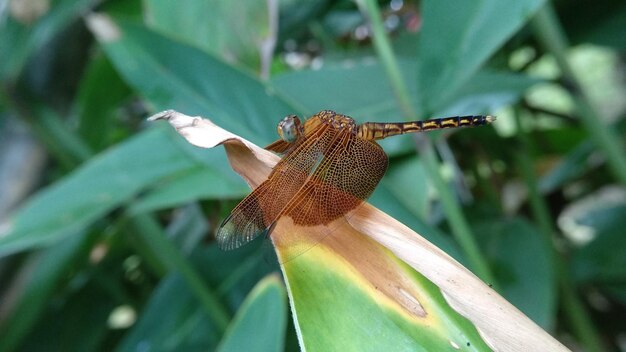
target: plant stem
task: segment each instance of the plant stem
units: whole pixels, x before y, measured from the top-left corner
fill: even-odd
[[[411,100],[400,70],[394,53],[384,27],[379,7],[375,0],[357,0],[357,3],[363,12],[369,19],[373,35],[373,44],[386,72],[395,96],[404,114],[407,119],[412,119],[417,115],[411,103]]]
[[[578,78],[568,61],[567,52],[569,45],[552,6],[549,0],[544,7],[538,11],[531,23],[537,38],[541,43],[554,57],[560,69],[567,87],[571,93],[582,122],[594,142],[606,156],[608,166],[616,179],[626,186],[626,158],[623,153],[624,147],[621,141],[614,132],[605,125],[598,110],[593,104],[584,86]]]
[[[532,213],[540,228],[547,248],[555,248],[552,239],[554,230],[552,225],[553,221],[550,215],[548,206],[540,193],[537,180],[533,171],[533,162],[530,155],[530,150],[531,142],[527,134],[521,121],[520,112],[517,108],[514,114],[519,139],[522,144],[517,153],[517,159],[520,172],[525,180],[529,195],[529,200]],[[551,253],[550,263],[554,266],[555,253]]]
[[[496,282],[486,260],[480,251],[467,221],[457,200],[452,193],[440,172],[440,163],[434,151],[433,144],[429,138],[421,138],[420,143],[420,151],[426,167],[439,195],[443,207],[455,238],[463,250],[472,268],[479,277],[495,286]],[[356,0],[362,12],[369,18],[372,29],[374,46],[388,77],[395,95],[406,119],[413,120],[417,115],[410,99],[409,94],[387,35],[384,28],[381,15],[377,3],[373,0]]]
[[[451,228],[453,236],[463,250],[471,267],[482,280],[490,284],[492,288],[497,289],[498,285],[477,243],[467,220],[464,215],[456,197],[452,193],[446,182],[439,171],[440,165],[430,139],[424,139],[427,145],[420,149],[421,156],[436,188],[445,213]]]
[[[584,305],[576,293],[566,269],[564,263],[560,262],[557,267],[557,273],[560,277],[559,283],[561,288],[562,302],[563,309],[579,342],[584,346],[586,351],[593,352],[601,352],[605,351],[600,336],[593,323]]]
[[[556,278],[561,294],[563,310],[581,344],[585,346],[587,351],[596,352],[603,351],[601,339],[593,324],[589,315],[580,299],[576,293],[568,274],[565,259],[556,249],[553,242],[553,238],[556,231],[547,203],[540,193],[537,179],[533,172],[533,163],[530,153],[531,142],[522,123],[519,109],[515,109],[515,117],[519,139],[522,146],[518,152],[517,158],[519,167],[527,186],[531,211],[535,220],[538,224],[544,239],[544,245],[551,250],[550,257],[551,267]]]

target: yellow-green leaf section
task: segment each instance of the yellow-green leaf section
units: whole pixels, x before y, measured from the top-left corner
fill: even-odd
[[[328,231],[328,227],[298,227],[287,221],[280,222],[272,237],[277,250],[287,285],[296,327],[303,351],[490,351],[480,337],[472,324],[449,307],[436,286],[413,270],[377,243],[353,229],[345,221],[341,221]]]

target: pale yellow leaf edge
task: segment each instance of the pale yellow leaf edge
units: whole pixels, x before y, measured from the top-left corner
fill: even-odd
[[[398,257],[439,287],[447,301],[454,309],[473,323],[487,344],[495,351],[525,352],[530,351],[570,351],[472,273],[451,257],[421,236],[393,218],[369,204],[365,204],[352,213],[348,219],[349,223],[358,231],[368,236],[388,249]],[[231,165],[253,188],[264,181],[271,170],[281,158],[241,137],[227,131],[214,124],[210,120],[199,117],[191,117],[172,110],[168,110],[154,115],[149,120],[167,120],[190,144],[204,148],[211,148],[220,145],[225,145]]]

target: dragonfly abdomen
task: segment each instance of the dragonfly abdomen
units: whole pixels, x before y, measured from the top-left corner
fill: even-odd
[[[460,116],[432,119],[419,121],[392,123],[381,123],[367,122],[358,126],[357,134],[359,138],[370,140],[377,140],[400,134],[435,130],[449,128],[482,126],[494,121],[496,117],[480,115],[469,115],[467,116]]]

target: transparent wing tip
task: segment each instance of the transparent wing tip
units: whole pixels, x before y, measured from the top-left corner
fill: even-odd
[[[273,226],[261,229],[258,226],[251,222],[246,222],[243,224],[238,224],[237,221],[232,221],[232,214],[224,220],[218,229],[216,237],[218,248],[227,251],[236,249],[251,241],[262,234],[268,235]]]
[[[216,236],[217,244],[219,249],[227,251],[235,249],[241,245],[236,239],[235,227],[234,227],[233,223],[229,221],[231,219],[232,215],[224,219],[217,231]]]

